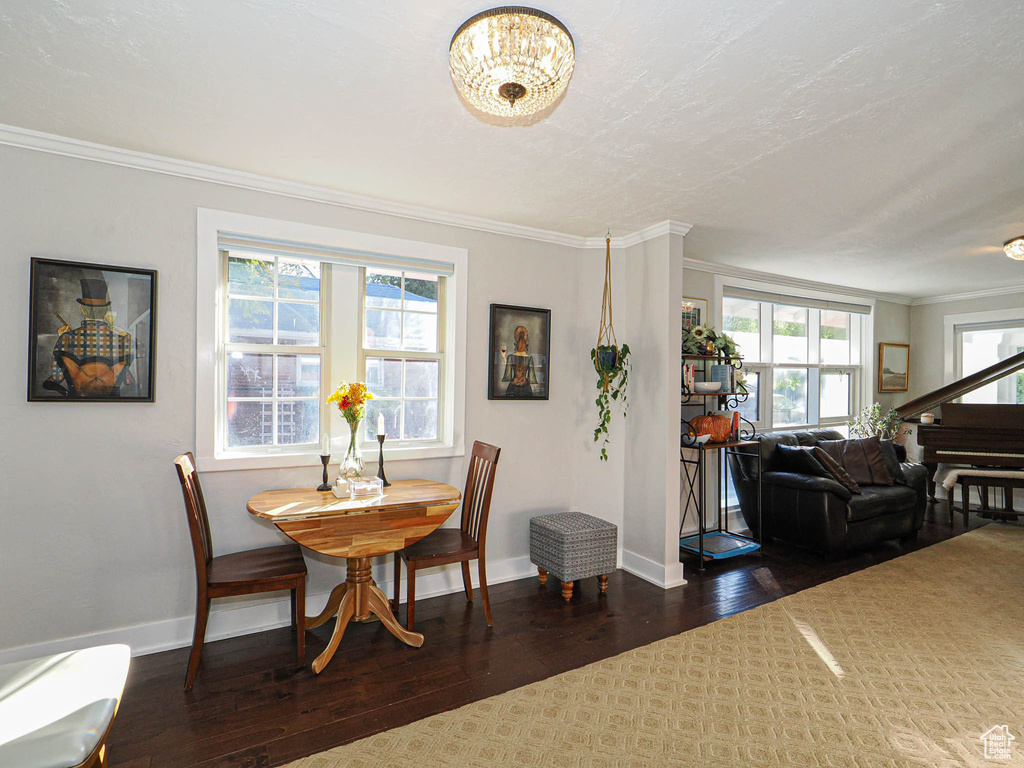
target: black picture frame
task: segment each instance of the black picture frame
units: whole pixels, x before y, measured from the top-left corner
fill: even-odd
[[[156,321],[157,309],[157,270],[40,258],[32,258],[30,275],[29,329],[27,398],[29,402],[155,402]]]
[[[550,379],[550,309],[501,304],[490,304],[488,372],[488,400],[548,400]],[[517,346],[526,347],[516,353]]]

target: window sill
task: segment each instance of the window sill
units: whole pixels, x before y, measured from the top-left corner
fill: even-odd
[[[321,467],[319,455],[304,453],[253,454],[235,453],[219,456],[197,458],[198,470],[205,472],[230,471],[308,467]],[[451,446],[440,444],[434,444],[429,446],[411,447],[385,448],[385,462],[441,458],[453,458],[465,456],[464,445]],[[363,457],[368,467],[376,467],[377,451],[375,445],[371,455],[370,448],[363,449]],[[344,456],[343,452],[333,455],[329,467],[336,467]]]

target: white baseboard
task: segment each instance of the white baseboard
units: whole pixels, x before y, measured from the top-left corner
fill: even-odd
[[[112,629],[89,634],[67,637],[35,644],[0,650],[0,665],[109,643],[125,643],[131,647],[134,657],[191,645],[194,625],[194,615],[182,617]],[[228,602],[214,601],[205,638],[207,642],[254,633],[290,625],[290,598],[283,592],[283,597]],[[417,575],[417,600],[463,590],[461,567],[453,566]],[[488,584],[493,585],[536,575],[536,569],[527,556],[488,563]],[[316,615],[326,604],[329,592],[306,595],[306,615]],[[376,578],[379,587],[390,596],[393,588],[393,579]],[[393,574],[389,564],[375,568],[375,577]],[[471,565],[474,586],[480,584],[475,563]]]
[[[656,562],[629,550],[623,548],[621,560],[623,570],[628,572],[665,589],[681,586],[687,583],[684,577],[682,563],[673,563],[666,566]]]

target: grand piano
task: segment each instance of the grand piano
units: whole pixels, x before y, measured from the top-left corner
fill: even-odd
[[[974,404],[949,402],[955,399],[1024,368],[1024,351],[971,375],[896,407],[905,422],[916,422],[921,413],[941,407],[941,418],[934,424],[918,424],[917,441],[923,452],[923,462],[930,468],[929,495],[934,497],[934,471],[938,463],[1015,468],[1024,468],[1024,405],[1008,404]]]

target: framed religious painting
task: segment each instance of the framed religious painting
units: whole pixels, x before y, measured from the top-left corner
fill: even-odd
[[[31,260],[29,327],[28,400],[36,402],[154,402],[154,386],[157,274],[155,270],[35,258]]]
[[[549,396],[550,310],[499,304],[490,304],[489,345],[488,400],[547,400]]]
[[[910,344],[880,342],[879,347],[878,384],[878,392],[908,392]]]

